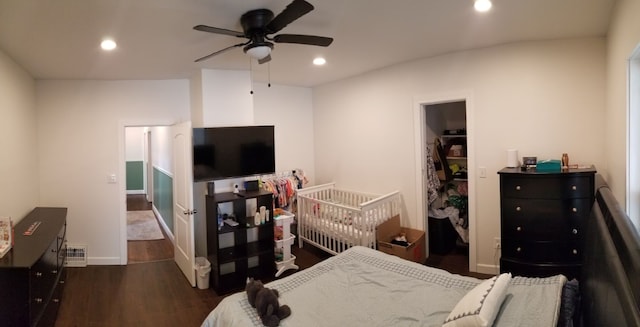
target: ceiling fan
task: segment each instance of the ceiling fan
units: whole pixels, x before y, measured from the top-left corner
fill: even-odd
[[[275,17],[272,11],[268,9],[258,9],[249,11],[241,16],[240,21],[243,32],[236,31],[203,25],[199,25],[192,27],[196,30],[200,31],[244,38],[248,39],[248,41],[227,47],[195,60],[196,63],[207,59],[237,47],[243,47],[244,52],[255,58],[261,64],[271,61],[270,53],[274,46],[274,43],[290,43],[328,47],[332,43],[333,38],[320,36],[293,34],[280,34],[270,37],[270,35],[278,32],[291,23],[314,9],[313,5],[304,0],[293,0],[282,12]]]

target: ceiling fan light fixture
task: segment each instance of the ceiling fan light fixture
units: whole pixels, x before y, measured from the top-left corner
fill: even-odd
[[[489,0],[475,0],[474,5],[475,10],[479,12],[486,12],[490,10],[492,6],[492,2]]]
[[[257,60],[260,60],[270,55],[272,46],[270,46],[267,44],[262,44],[264,45],[247,46],[249,47],[245,48],[245,52],[251,56],[253,58]]]
[[[115,49],[117,46],[116,42],[111,39],[106,39],[101,42],[101,48],[106,51],[110,51]]]
[[[326,59],[322,57],[318,57],[314,59],[313,62],[314,65],[321,66],[325,64],[326,63]]]

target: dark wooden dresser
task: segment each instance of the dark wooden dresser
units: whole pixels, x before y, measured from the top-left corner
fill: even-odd
[[[498,172],[500,176],[501,212],[501,248],[500,271],[522,276],[541,277],[559,274],[563,274],[570,279],[579,277],[582,260],[584,225],[589,217],[595,194],[595,175],[596,171],[593,167],[589,169],[572,169],[560,172],[550,172],[522,171],[518,168],[505,168]]]
[[[66,254],[66,245],[65,241],[67,209],[38,207],[33,210],[15,226],[15,240],[13,248],[0,260],[0,326],[53,326],[55,321],[64,285],[65,277],[64,263]],[[22,235],[35,222],[41,222],[31,236]]]

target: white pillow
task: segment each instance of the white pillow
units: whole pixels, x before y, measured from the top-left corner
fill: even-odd
[[[444,322],[443,327],[470,327],[480,326],[484,327],[492,325],[495,318],[505,297],[508,285],[511,279],[511,273],[504,273],[498,276],[495,276],[482,282],[464,296],[456,305]]]

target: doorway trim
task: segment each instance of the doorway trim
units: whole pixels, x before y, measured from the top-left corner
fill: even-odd
[[[637,217],[640,212],[640,150],[640,131],[638,127],[640,127],[640,44],[638,44],[627,61],[627,87],[626,106],[627,130],[626,134],[627,144],[626,153],[627,157],[626,168],[626,211],[629,217],[636,217],[631,220],[636,227],[640,229],[640,218]]]
[[[144,134],[144,156],[145,160],[144,165],[144,184],[145,196],[147,201],[153,203],[153,164],[152,157],[153,159],[152,146],[152,133],[150,127],[146,126]]]
[[[433,94],[427,94],[414,96],[414,133],[416,160],[415,165],[416,179],[416,216],[422,224],[426,234],[428,235],[428,230],[426,201],[421,200],[426,198],[426,145],[428,140],[426,138],[426,122],[425,105],[432,105],[453,102],[465,101],[466,111],[467,146],[468,184],[469,200],[468,198],[469,240],[469,271],[473,272],[490,273],[494,273],[495,267],[477,266],[476,208],[475,171],[475,150],[474,139],[475,141],[474,128],[475,124],[473,91],[469,89]],[[429,253],[428,242],[426,242],[427,254]]]
[[[143,127],[170,126],[176,123],[175,122],[163,120],[155,121],[152,119],[141,121],[120,121],[118,125],[118,171],[117,176],[119,176],[118,187],[119,201],[118,201],[120,240],[120,265],[127,265],[128,261],[127,227],[126,210],[127,212],[126,200],[127,202],[126,179],[126,127]]]

